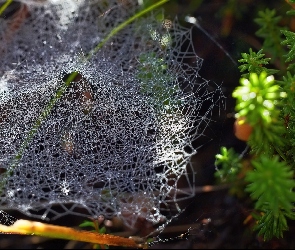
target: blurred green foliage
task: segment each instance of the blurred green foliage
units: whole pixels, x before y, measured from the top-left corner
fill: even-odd
[[[254,128],[247,143],[250,148],[250,163],[253,167],[247,170],[245,178],[246,184],[244,190],[253,200],[255,209],[258,213],[252,213],[257,222],[254,228],[266,240],[283,237],[283,232],[288,230],[288,219],[295,219],[294,205],[295,201],[294,158],[295,126],[294,128],[295,110],[294,102],[295,96],[294,79],[295,35],[290,26],[285,26],[286,22],[281,23],[283,16],[278,16],[275,9],[266,8],[258,11],[258,17],[253,20],[260,26],[255,35],[264,39],[261,48],[256,52],[251,48],[248,53],[241,53],[242,57],[239,62],[243,64],[239,68],[241,72],[246,72],[241,77],[239,86],[235,88],[232,95],[236,100],[236,117],[245,117],[247,123]],[[220,166],[220,172],[227,170],[229,162],[233,162],[237,165],[241,157],[232,153],[225,163],[219,160],[229,155],[223,147],[221,153],[216,156],[216,165]],[[270,63],[276,63],[276,69],[269,68]],[[268,52],[268,57],[266,58],[262,51]],[[294,8],[290,1],[286,1],[290,4],[289,8]],[[295,13],[289,11],[285,16]],[[237,178],[239,173],[235,173]]]

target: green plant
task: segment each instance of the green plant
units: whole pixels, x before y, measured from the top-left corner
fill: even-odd
[[[256,33],[256,35],[263,38],[264,39],[263,48],[267,51],[271,53],[272,57],[271,59],[274,60],[278,58],[283,62],[283,59],[284,49],[281,45],[283,39],[281,34],[281,30],[285,29],[284,28],[279,26],[279,23],[282,17],[276,15],[276,10],[271,10],[267,8],[263,11],[259,11],[257,15],[260,16],[253,20],[260,26],[260,28]]]
[[[221,179],[222,182],[234,182],[238,173],[239,173],[242,166],[240,159],[237,153],[235,152],[233,148],[228,149],[225,147],[221,147],[221,153],[216,155],[216,160],[215,164],[218,165],[223,165],[222,169],[218,169],[215,173],[216,177]]]
[[[88,220],[84,220],[84,222],[79,225],[79,227],[83,228],[86,227],[94,228],[90,231],[95,232],[101,234],[105,234],[107,230],[105,224],[104,225],[105,220],[104,216],[100,215],[102,216],[97,216],[99,217],[94,219]],[[93,249],[107,249],[110,247],[107,245],[102,245],[102,246],[99,244],[94,244]]]
[[[270,60],[272,59],[268,58],[264,58],[265,54],[262,53],[264,49],[260,49],[257,53],[252,50],[252,48],[249,49],[249,54],[245,53],[241,53],[243,58],[238,61],[241,63],[246,63],[244,64],[239,66],[240,72],[248,71],[248,73],[242,74],[242,77],[247,78],[248,78],[250,73],[249,72],[260,74],[263,70],[264,71],[269,75],[279,72],[279,70],[275,69],[269,69],[263,66],[264,65],[268,65]]]
[[[254,21],[261,26],[256,35],[264,38],[263,46],[257,53],[250,49],[248,54],[243,52],[239,68],[241,72],[245,72],[240,79],[240,84],[231,95],[236,99],[236,117],[253,128],[247,143],[250,148],[250,162],[251,168],[246,171],[245,180],[247,184],[244,188],[245,192],[249,193],[254,202],[254,207],[258,214],[254,211],[253,216],[257,222],[254,228],[266,240],[283,237],[283,232],[288,230],[288,219],[295,219],[294,205],[295,201],[294,148],[295,133],[294,126],[295,112],[294,101],[295,97],[294,86],[294,66],[293,61],[295,57],[295,33],[280,25],[281,16],[276,16],[276,11],[267,9],[258,13],[259,17]],[[222,148],[221,153],[216,156],[216,164],[220,166],[219,173],[224,173],[235,166],[239,166],[240,158],[235,154]],[[274,62],[278,57],[279,61],[277,69],[271,69],[266,67],[270,62]],[[238,175],[244,169],[236,167],[232,174]],[[270,53],[271,58],[266,58],[263,50]],[[293,15],[294,10],[287,13]],[[227,181],[233,181],[233,177]]]

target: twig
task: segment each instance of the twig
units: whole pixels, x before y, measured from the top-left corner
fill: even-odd
[[[9,226],[0,225],[0,232],[3,233],[10,234],[31,235],[35,235],[45,237],[62,239],[67,240],[71,240],[87,242],[95,244],[99,244],[117,246],[123,246],[135,248],[143,248],[144,246],[135,242],[132,238],[126,238],[118,236],[106,234],[101,234],[80,230],[76,230],[68,227],[58,226],[43,223],[34,221],[24,220],[17,220],[13,225]]]

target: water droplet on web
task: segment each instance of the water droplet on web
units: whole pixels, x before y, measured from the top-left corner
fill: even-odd
[[[16,34],[13,46],[1,60],[0,71],[9,65],[13,68],[19,50],[27,63],[22,62],[23,68],[11,73],[15,78],[12,85],[11,98],[1,99],[1,109],[10,116],[0,124],[4,132],[0,139],[0,162],[12,168],[11,176],[0,173],[7,182],[1,194],[0,209],[12,208],[15,204],[26,214],[43,219],[72,214],[84,216],[92,216],[99,213],[111,216],[118,216],[131,228],[140,216],[152,223],[158,222],[165,218],[169,206],[179,202],[177,196],[170,197],[169,191],[177,187],[180,177],[187,181],[187,186],[192,187],[189,176],[194,172],[189,164],[190,158],[195,151],[185,150],[185,146],[200,138],[205,137],[204,130],[198,130],[199,125],[209,126],[211,112],[201,113],[200,108],[212,96],[216,96],[215,90],[209,91],[208,82],[200,78],[198,72],[200,68],[185,65],[189,72],[184,71],[183,59],[202,61],[195,53],[190,38],[191,30],[181,27],[176,21],[172,22],[174,43],[167,42],[168,33],[152,14],[126,27],[123,32],[117,34],[99,50],[95,54],[92,50],[95,43],[103,38],[122,21],[137,12],[137,5],[131,2],[129,8],[122,8],[123,1],[109,1],[104,5],[99,5],[99,1],[85,1],[80,5],[75,1],[64,0],[55,4],[51,2],[41,8],[29,5],[31,18],[24,24],[28,26]],[[72,72],[79,72],[76,78],[66,85],[66,80]],[[194,189],[190,188],[181,199],[194,197]],[[192,90],[197,88],[201,92],[197,99]],[[88,61],[82,60],[89,52],[93,53]],[[43,11],[49,14],[50,18],[41,19]],[[70,1],[77,11],[67,8]],[[97,4],[97,8],[93,8],[88,3]],[[48,31],[42,32],[45,23]],[[82,18],[77,18],[78,13],[83,13]],[[185,44],[187,51],[181,51]],[[216,108],[220,108],[217,101]]]

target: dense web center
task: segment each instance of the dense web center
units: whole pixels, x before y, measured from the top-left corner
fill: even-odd
[[[53,1],[46,1],[41,4],[36,1],[25,1],[19,5],[16,15],[0,21],[1,40],[0,85],[0,167],[1,183],[0,209],[16,209],[30,216],[53,219],[69,214],[88,216],[104,215],[108,217],[118,216],[131,228],[139,217],[155,224],[166,220],[169,212],[180,213],[177,202],[194,196],[194,173],[189,159],[197,152],[192,143],[201,138],[210,121],[213,109],[218,109],[223,97],[219,86],[211,87],[209,82],[198,75],[203,61],[196,55],[191,39],[191,30],[180,26],[177,21],[158,20],[155,13],[140,19],[129,25],[106,43],[103,47],[85,60],[87,54],[119,24],[135,13],[139,7],[132,1],[76,1],[66,0],[58,4]],[[64,87],[68,78],[74,71],[77,75],[68,87]],[[49,110],[51,101],[56,100]]]

